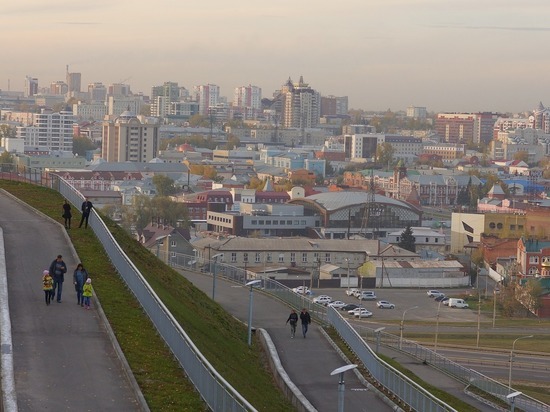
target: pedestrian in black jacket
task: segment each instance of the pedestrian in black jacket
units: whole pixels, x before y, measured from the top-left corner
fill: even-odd
[[[89,216],[93,207],[93,206],[92,202],[87,199],[89,198],[85,198],[85,200],[82,204],[81,208],[82,216],[79,227],[80,229],[85,221],[85,228],[87,228]]]
[[[297,324],[298,320],[298,316],[295,310],[292,310],[286,322],[288,324],[290,321],[291,333],[291,338],[294,338]]]
[[[311,322],[311,318],[309,313],[308,312],[305,308],[303,308],[300,314],[300,321],[301,319],[303,337],[306,338],[306,335],[308,330],[308,326]]]

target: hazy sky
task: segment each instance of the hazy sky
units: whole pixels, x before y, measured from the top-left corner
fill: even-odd
[[[425,106],[430,111],[530,111],[541,101],[550,106],[550,51],[550,2],[546,0],[350,0],[336,1],[314,0],[235,0],[158,0],[154,1],[118,0],[34,0],[12,1],[4,0],[0,12],[1,57],[0,64],[0,89],[7,90],[9,78],[11,90],[23,90],[25,74],[37,77],[41,88],[56,80],[65,80],[65,65],[70,64],[70,71],[82,73],[83,89],[90,82],[110,83],[123,81],[132,85],[132,91],[150,94],[151,86],[172,80],[189,89],[196,85],[211,83],[219,85],[222,94],[232,100],[234,87],[251,84],[261,87],[263,96],[268,97],[290,77],[296,82],[302,74],[305,82],[324,95],[349,96],[349,107],[370,110],[404,110],[408,105]]]

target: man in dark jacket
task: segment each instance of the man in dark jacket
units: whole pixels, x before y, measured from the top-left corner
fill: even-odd
[[[306,338],[306,335],[308,330],[308,326],[311,322],[311,318],[310,315],[304,307],[300,313],[300,317],[302,328],[303,337]]]
[[[82,216],[79,227],[80,229],[85,221],[85,228],[87,228],[89,216],[93,207],[93,206],[92,202],[87,199],[89,198],[85,198],[85,200],[82,204],[81,208]]]
[[[61,298],[62,290],[64,279],[64,275],[67,271],[67,267],[65,263],[62,258],[62,255],[58,255],[56,259],[51,263],[49,270],[50,275],[53,279],[53,287],[52,298],[54,297],[57,290],[57,302],[61,304]]]

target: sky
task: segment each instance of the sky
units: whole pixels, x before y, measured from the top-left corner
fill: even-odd
[[[23,91],[25,75],[38,78],[40,88],[54,81],[65,80],[65,70],[82,73],[83,88],[93,82],[130,84],[132,91],[150,95],[151,87],[171,80],[189,89],[202,84],[218,84],[222,96],[232,100],[234,88],[251,84],[262,88],[262,97],[271,97],[289,77],[296,83],[302,75],[305,82],[323,95],[348,96],[350,109],[401,111],[414,104],[435,112],[517,112],[534,110],[540,101],[550,106],[550,54],[547,49],[550,38],[550,2],[546,0],[347,0],[207,1],[185,0],[97,0],[91,1],[45,0],[4,1],[0,13],[1,58],[0,63],[0,90]]]

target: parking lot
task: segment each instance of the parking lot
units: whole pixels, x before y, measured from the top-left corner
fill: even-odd
[[[374,289],[376,296],[376,300],[365,300],[361,301],[362,306],[366,308],[373,313],[373,317],[367,320],[372,322],[381,321],[390,321],[401,320],[405,310],[407,310],[406,316],[406,320],[411,321],[436,321],[437,314],[439,306],[439,322],[477,322],[477,311],[471,309],[462,309],[450,308],[442,304],[429,297],[426,293],[428,289]],[[359,299],[346,295],[346,289],[314,289],[312,298],[321,295],[328,295],[334,300],[340,300],[347,303],[359,304]],[[438,289],[447,296],[452,297],[460,297],[469,292],[468,288],[462,288],[458,289]],[[379,300],[387,300],[395,305],[395,309],[379,309],[375,303]],[[418,306],[414,309],[409,309],[416,306]]]

